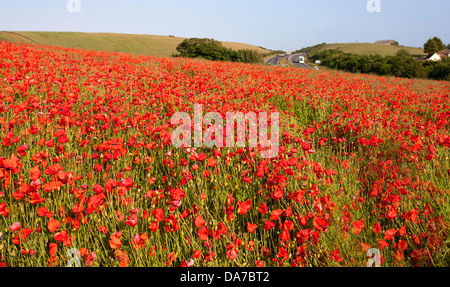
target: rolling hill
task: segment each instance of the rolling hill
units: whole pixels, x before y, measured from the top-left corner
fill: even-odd
[[[351,53],[361,55],[373,55],[390,56],[394,56],[399,50],[404,49],[408,51],[413,57],[417,58],[421,57],[426,56],[422,48],[417,48],[413,47],[403,46],[383,45],[370,43],[335,43],[322,45],[317,50],[330,49],[338,49],[346,53]]]
[[[164,57],[168,57],[176,52],[176,47],[186,38],[169,36],[147,35],[106,33],[92,33],[70,32],[10,32],[2,31],[0,34],[0,41],[6,41],[16,43],[31,43],[35,44],[65,47],[106,51],[121,52],[140,55],[151,55]],[[262,53],[266,53],[269,51],[262,48],[248,44],[233,42],[222,42],[225,47],[237,50],[242,49],[247,49],[256,50]]]

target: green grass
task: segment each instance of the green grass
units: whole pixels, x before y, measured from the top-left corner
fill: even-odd
[[[309,58],[305,58],[305,63],[310,66],[314,68],[314,67],[318,67],[321,71],[325,71],[334,70],[332,69],[320,64],[316,64],[315,61],[309,60],[307,59]]]
[[[74,48],[105,51],[121,52],[138,55],[151,55],[164,57],[168,57],[177,52],[176,47],[186,38],[152,35],[123,34],[107,33],[91,33],[69,32],[6,32],[0,32],[0,41],[6,41],[16,43],[38,44],[42,45],[59,46],[70,48]],[[251,49],[263,53],[267,53],[268,51],[259,47],[248,44],[232,42],[222,42],[224,46],[235,50],[244,49]]]
[[[283,59],[280,61],[280,65],[282,66],[295,67],[293,68],[297,67],[292,63],[287,60],[288,59]]]
[[[323,45],[325,46],[319,50],[326,49],[338,49],[346,53],[351,53],[361,55],[373,55],[390,56],[394,56],[398,51],[402,49],[406,49],[412,56],[417,58],[422,57],[426,55],[422,48],[409,47],[405,46],[400,46],[384,45],[368,43],[335,43],[331,44]]]

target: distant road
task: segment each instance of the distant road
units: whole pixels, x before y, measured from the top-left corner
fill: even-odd
[[[270,58],[266,60],[266,64],[267,64],[271,65],[276,66],[280,65],[280,63],[282,59],[286,59],[287,60],[289,55],[285,54],[286,55],[278,55],[274,57]]]
[[[299,54],[294,54],[290,56],[289,55],[288,61],[298,67],[303,68],[307,68],[311,69],[312,67],[304,63],[299,63],[299,57],[301,56],[306,57],[306,54],[304,53],[297,53]]]
[[[280,65],[280,60],[285,59],[290,63],[300,68],[307,68],[311,69],[312,67],[304,63],[299,63],[299,57],[301,56],[306,57],[306,53],[298,53],[294,54],[287,54],[280,56],[280,55],[270,58],[266,60],[266,64],[276,66]]]

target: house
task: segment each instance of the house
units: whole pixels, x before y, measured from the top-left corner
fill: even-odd
[[[390,45],[396,41],[394,40],[378,40],[380,41],[376,41],[375,44],[386,45]]]
[[[450,55],[450,51],[439,51],[435,53],[431,53],[427,55],[424,59],[424,60],[431,61],[442,61],[445,57],[449,57]]]
[[[424,60],[429,61],[441,61],[441,57],[436,53],[431,53],[427,55],[424,59]]]
[[[442,50],[436,53],[437,54],[440,56],[441,60],[442,59],[446,57],[449,57],[450,55],[450,51],[446,51]]]

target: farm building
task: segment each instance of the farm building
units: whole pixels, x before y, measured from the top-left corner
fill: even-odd
[[[444,57],[449,57],[450,55],[450,51],[442,51],[444,50],[438,52],[435,54],[438,54],[442,60]]]
[[[431,61],[441,61],[443,58],[448,57],[450,56],[450,51],[438,51],[440,52],[432,53],[428,54],[424,59],[424,60]]]
[[[436,53],[432,53],[428,54],[425,58],[425,60],[430,61],[441,61],[441,57]]]

